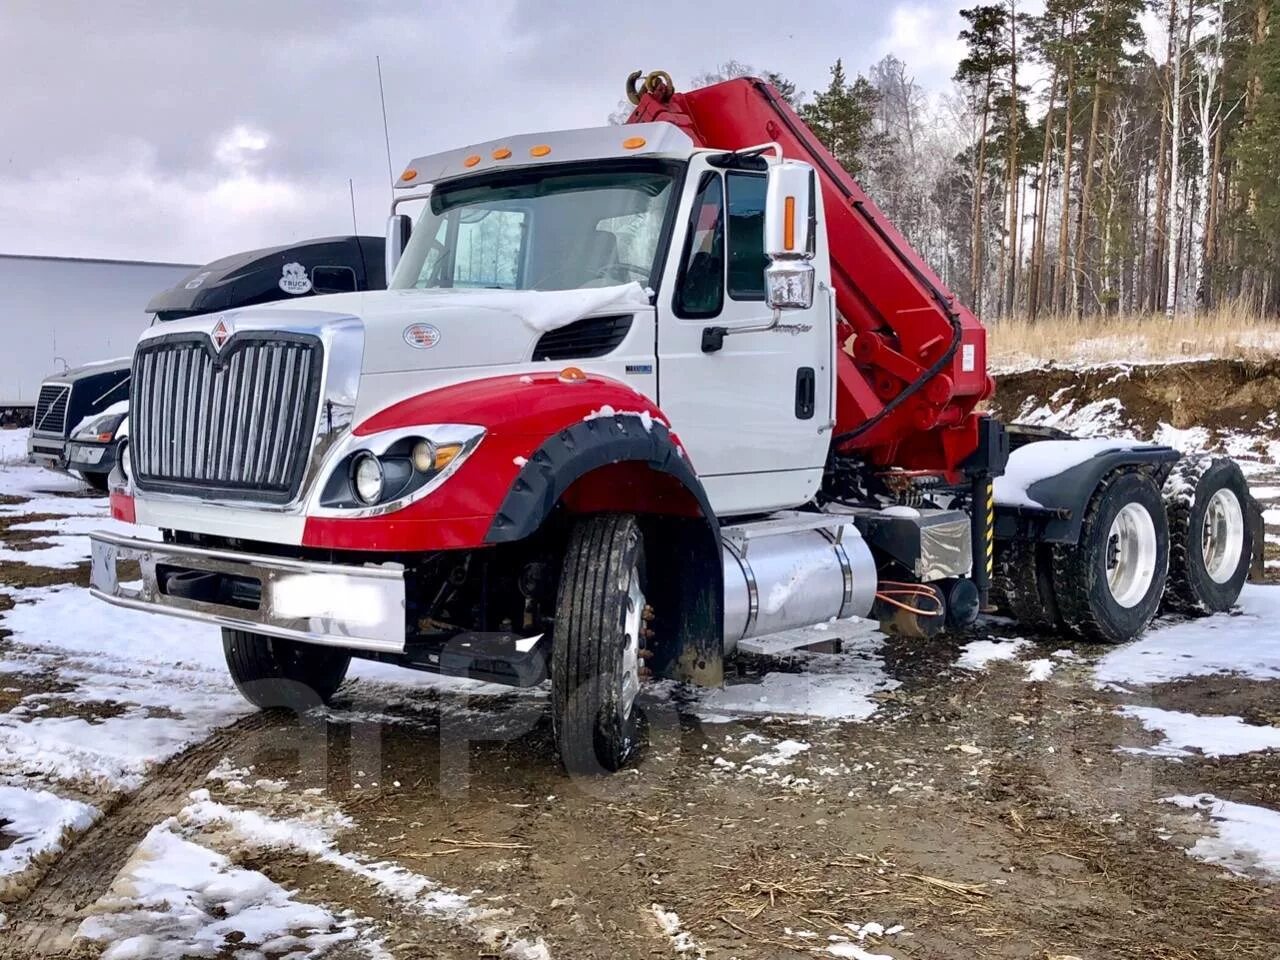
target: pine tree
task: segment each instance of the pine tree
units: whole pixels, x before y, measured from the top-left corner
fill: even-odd
[[[1246,116],[1233,152],[1237,164],[1244,209],[1241,218],[1241,262],[1244,272],[1242,292],[1258,309],[1274,311],[1280,306],[1280,283],[1276,280],[1280,259],[1280,192],[1277,188],[1277,165],[1280,152],[1280,26],[1275,23],[1276,11],[1272,0],[1265,0],[1257,5],[1254,14],[1254,40],[1249,56],[1249,90],[1246,96]]]
[[[1001,74],[1010,64],[1009,51],[1003,40],[1008,23],[1008,11],[1003,5],[985,5],[961,10],[961,16],[969,24],[959,35],[967,45],[966,56],[960,61],[954,76],[955,81],[965,87],[980,117],[980,131],[974,158],[970,293],[975,311],[981,311],[984,280],[985,243],[983,231],[983,211],[986,201],[988,139],[992,129],[992,113],[1001,90]]]
[[[884,142],[874,133],[873,124],[878,97],[876,89],[861,75],[849,82],[841,60],[837,60],[830,70],[831,80],[826,90],[815,92],[811,101],[803,104],[800,109],[801,116],[844,169],[857,179],[869,165],[870,153]]]

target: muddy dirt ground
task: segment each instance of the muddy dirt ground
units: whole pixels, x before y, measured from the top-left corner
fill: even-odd
[[[796,958],[820,955],[946,960],[971,957],[1040,960],[1275,960],[1280,954],[1280,885],[1256,874],[1237,875],[1186,854],[1206,827],[1159,800],[1205,792],[1241,803],[1280,809],[1280,751],[1170,757],[1123,752],[1161,739],[1115,709],[1121,702],[1280,726],[1280,680],[1213,674],[1123,690],[1099,688],[1092,665],[1108,651],[1049,636],[980,670],[957,662],[970,641],[1028,635],[997,617],[969,636],[931,642],[889,639],[878,654],[895,687],[874,694],[878,710],[865,721],[710,715],[682,690],[663,688],[647,699],[652,744],[636,768],[605,780],[571,780],[554,765],[545,696],[349,682],[331,708],[303,716],[249,715],[154,768],[135,792],[63,783],[59,792],[98,805],[105,814],[30,886],[1,904],[0,957],[96,956],[102,948],[72,935],[110,892],[138,843],[156,824],[176,815],[187,836],[338,916],[352,910],[391,957]],[[272,845],[256,834],[191,810],[257,811],[280,823],[343,822],[338,851],[362,864],[386,864],[472,898],[466,914],[419,909],[366,874],[293,841]],[[86,566],[53,571],[11,559],[0,562],[0,611],[20,589],[59,583],[86,584]],[[58,675],[51,670],[3,674],[0,711],[49,691]],[[740,662],[733,684],[806,667],[802,659]],[[27,549],[32,539],[13,515],[0,524],[0,548]],[[290,946],[250,954],[231,939],[206,956],[289,956]],[[1028,662],[1051,661],[1048,680],[1029,680]],[[325,956],[369,956],[349,939]]]

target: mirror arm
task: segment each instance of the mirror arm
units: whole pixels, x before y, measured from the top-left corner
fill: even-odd
[[[711,353],[722,349],[724,337],[740,334],[766,332],[773,330],[780,325],[782,310],[774,307],[771,320],[765,323],[742,326],[729,327],[719,326],[705,327],[702,332],[701,348],[703,353]]]

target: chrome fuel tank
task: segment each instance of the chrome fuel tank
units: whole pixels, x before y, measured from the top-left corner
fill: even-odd
[[[725,653],[733,651],[741,640],[852,616],[866,616],[872,610],[878,577],[872,553],[853,523],[843,517],[806,513],[790,513],[759,521],[722,528],[725,587]]]

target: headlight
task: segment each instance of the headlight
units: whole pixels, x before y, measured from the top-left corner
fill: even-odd
[[[126,414],[120,413],[103,413],[85,420],[76,428],[72,439],[84,441],[109,442],[114,438],[115,433],[125,418]]]
[[[358,454],[352,465],[352,485],[358,498],[367,505],[375,504],[382,498],[384,475],[382,466],[377,457],[369,452]]]
[[[316,499],[314,510],[317,516],[347,516],[371,509],[375,515],[398,510],[429,494],[455,472],[480,443],[485,431],[477,425],[430,424],[389,430],[363,436],[351,435],[333,457],[333,465]]]
[[[436,451],[434,445],[428,440],[422,440],[415,445],[412,451],[412,462],[415,470],[424,474],[432,472],[435,468]]]

